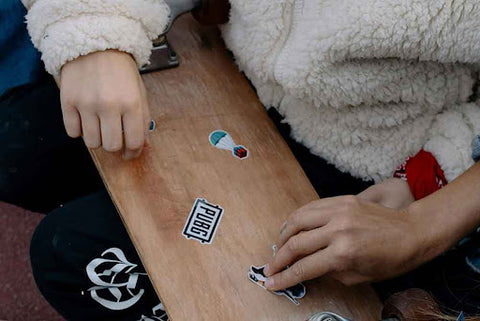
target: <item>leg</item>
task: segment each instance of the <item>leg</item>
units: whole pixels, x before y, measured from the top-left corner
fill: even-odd
[[[64,129],[59,98],[59,91],[51,76],[46,76],[40,82],[16,88],[0,97],[0,144],[2,148],[0,152],[0,200],[32,210],[42,212],[46,212],[72,199],[101,189],[103,185],[85,147],[81,139],[72,139],[67,136]]]
[[[68,320],[92,320],[113,321],[160,320],[165,321],[167,317],[149,280],[117,212],[107,193],[103,191],[70,203],[46,216],[37,228],[32,239],[30,252],[33,272],[37,284],[42,294],[53,307]]]

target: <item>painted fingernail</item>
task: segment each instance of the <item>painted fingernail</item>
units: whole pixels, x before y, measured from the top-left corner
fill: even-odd
[[[273,287],[274,286],[274,282],[273,278],[267,278],[265,285],[267,289],[269,289]]]
[[[267,276],[269,272],[269,264],[266,264],[264,268],[264,272]]]
[[[151,132],[155,130],[156,126],[156,124],[154,120],[152,119],[149,125],[149,131]]]

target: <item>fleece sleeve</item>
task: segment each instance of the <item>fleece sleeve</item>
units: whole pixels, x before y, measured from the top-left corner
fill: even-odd
[[[131,54],[139,66],[148,63],[149,58],[152,47],[152,40],[162,33],[168,23],[170,11],[168,5],[162,0],[21,0],[29,11],[26,17],[27,27],[34,45],[42,54],[42,59],[48,72],[55,76],[59,75],[61,68],[64,64],[82,55],[109,49],[117,49]]]

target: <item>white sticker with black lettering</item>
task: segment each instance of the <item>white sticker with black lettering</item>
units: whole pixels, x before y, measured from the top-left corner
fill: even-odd
[[[197,198],[195,201],[183,230],[182,235],[189,239],[193,239],[203,244],[211,244],[213,240],[223,214],[224,209],[218,205],[212,204],[201,198]]]

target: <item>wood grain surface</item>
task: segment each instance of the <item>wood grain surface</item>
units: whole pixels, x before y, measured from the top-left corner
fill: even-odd
[[[231,55],[226,51],[216,28],[199,26],[189,15],[179,19],[168,37],[182,60],[179,68],[143,75],[148,90],[150,107],[158,128],[151,134],[151,144],[137,161],[124,162],[118,154],[108,154],[100,150],[91,151],[93,158],[120,213],[153,284],[173,321],[263,320],[268,321],[306,320],[312,313],[325,310],[335,312],[358,321],[379,319],[381,306],[371,287],[363,286],[347,288],[328,278],[306,282],[307,294],[298,307],[284,297],[271,294],[247,280],[249,265],[264,265],[272,254],[271,247],[277,236],[282,223],[292,211],[318,197],[298,163],[270,120],[252,88],[234,64]],[[182,237],[182,231],[194,201],[198,196],[224,208],[224,214],[212,244],[204,244]],[[235,142],[249,148],[250,156],[244,160],[237,159],[228,151],[216,149],[208,142],[209,134],[215,129],[222,129],[230,133]]]

